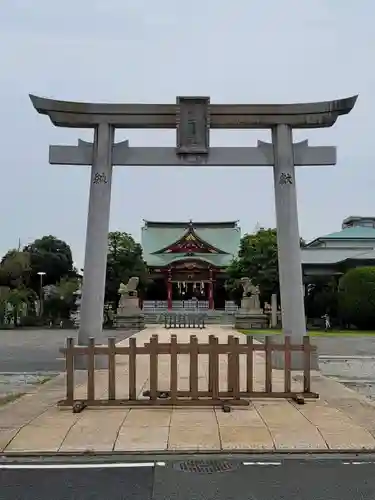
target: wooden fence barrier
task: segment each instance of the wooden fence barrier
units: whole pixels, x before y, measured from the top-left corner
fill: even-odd
[[[197,336],[191,334],[189,343],[178,343],[176,335],[171,335],[170,343],[159,343],[157,335],[153,335],[148,343],[138,347],[135,338],[129,338],[129,346],[125,347],[116,346],[114,338],[108,338],[108,346],[96,345],[92,337],[88,346],[75,346],[72,338],[68,338],[66,348],[61,349],[66,359],[66,399],[59,402],[60,406],[73,406],[77,403],[87,406],[160,406],[164,405],[183,406],[203,406],[248,405],[251,398],[318,398],[317,394],[311,391],[311,352],[316,348],[310,344],[309,336],[304,337],[302,345],[292,345],[289,337],[285,337],[285,343],[272,343],[271,338],[267,336],[264,344],[254,342],[252,336],[247,336],[246,344],[239,343],[239,337],[229,336],[226,344],[220,344],[217,337],[210,335],[207,343],[199,343]],[[95,387],[95,356],[104,356],[108,357],[108,396],[104,399],[97,399]],[[75,360],[77,356],[85,356],[87,361],[87,398],[75,398]],[[126,372],[128,376],[128,399],[118,399],[116,395],[116,355],[127,356]],[[141,397],[137,394],[137,357],[145,355],[149,357],[149,375],[144,377],[149,379],[149,390],[145,391]],[[292,391],[291,357],[293,352],[303,352],[303,383],[300,391]],[[275,391],[273,387],[272,352],[284,352],[284,377],[283,390]],[[178,355],[189,355],[189,390],[178,390]],[[255,353],[264,353],[264,390],[255,390],[254,383]],[[170,373],[168,386],[159,387],[159,355],[168,355],[170,359]],[[199,375],[199,355],[205,355],[208,362],[208,386],[202,390],[198,387]],[[220,355],[227,356],[227,367],[224,383],[226,390],[219,386],[223,383],[223,373],[220,380]],[[245,387],[241,387],[240,366],[240,358],[245,362],[243,381]]]
[[[201,313],[165,313],[164,318],[164,328],[194,328],[205,329],[205,315]]]

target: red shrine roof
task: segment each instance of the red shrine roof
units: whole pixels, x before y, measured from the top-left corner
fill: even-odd
[[[142,245],[146,262],[150,267],[168,266],[173,262],[188,259],[196,259],[204,261],[215,267],[227,267],[238,251],[241,235],[238,221],[200,222],[191,221],[185,222],[166,222],[146,221],[142,231]]]

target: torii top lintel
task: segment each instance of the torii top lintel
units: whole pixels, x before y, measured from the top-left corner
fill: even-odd
[[[289,125],[294,128],[319,128],[332,126],[340,115],[348,114],[354,106],[358,96],[353,96],[348,98],[330,101],[311,103],[281,104],[209,104],[210,128],[235,129],[267,129],[279,124]],[[38,113],[48,115],[54,125],[63,127],[82,128],[94,128],[100,123],[108,123],[117,128],[141,128],[172,129],[177,127],[177,117],[179,108],[178,99],[176,104],[122,104],[86,103],[56,100],[30,95],[31,100]]]

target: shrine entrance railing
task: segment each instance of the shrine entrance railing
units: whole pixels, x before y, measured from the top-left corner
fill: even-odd
[[[164,327],[169,329],[172,328],[195,328],[204,329],[206,326],[206,317],[204,313],[163,313],[163,319]]]
[[[176,335],[172,335],[169,343],[160,343],[157,335],[153,335],[149,342],[141,346],[137,346],[135,338],[129,338],[129,347],[116,346],[114,338],[109,338],[107,346],[96,345],[91,338],[88,346],[75,346],[72,338],[67,339],[66,348],[62,349],[66,359],[66,398],[59,402],[59,406],[69,406],[82,409],[87,406],[203,406],[248,405],[251,398],[318,398],[317,394],[311,391],[311,353],[315,348],[306,336],[302,345],[292,345],[288,336],[283,344],[273,344],[268,336],[264,344],[254,343],[252,337],[248,335],[246,344],[240,344],[238,337],[228,336],[227,343],[220,344],[217,337],[210,335],[208,341],[200,343],[197,337],[192,335],[188,343],[179,343]],[[99,399],[95,384],[95,356],[106,356],[108,360],[108,380],[106,397]],[[78,356],[85,356],[87,363],[87,390],[84,399],[75,397],[75,361]],[[303,384],[298,390],[292,390],[291,361],[292,352],[303,352]],[[272,355],[274,351],[283,352],[285,361],[283,387],[275,390],[273,383]],[[116,356],[127,356],[126,368],[123,373],[118,369],[117,375],[126,378],[119,383],[122,391],[127,378],[127,398],[118,398],[116,382]],[[179,381],[178,363],[180,355],[188,355],[189,389],[179,390]],[[137,364],[140,357],[148,357],[148,373],[143,373],[143,381],[147,381],[148,388],[141,396],[137,391]],[[262,377],[263,390],[256,390],[254,373],[256,353],[264,353],[264,369]],[[208,379],[203,389],[199,383],[199,357],[206,355]],[[166,355],[169,363],[169,377],[160,384],[160,364],[162,354]],[[221,355],[226,358],[227,369],[224,373],[219,367],[222,362]],[[240,360],[245,362],[244,372],[240,373]]]

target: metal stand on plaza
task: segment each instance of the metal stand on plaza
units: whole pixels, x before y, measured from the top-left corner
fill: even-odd
[[[91,165],[91,177],[79,339],[79,344],[87,344],[89,337],[97,337],[102,329],[108,229],[109,224],[112,170],[112,165],[151,166],[273,166],[278,240],[282,320],[284,335],[290,335],[293,343],[301,344],[306,331],[302,278],[296,191],[295,166],[332,165],[336,163],[336,149],[332,147],[309,147],[307,141],[293,144],[292,129],[331,127],[339,116],[351,112],[357,97],[318,103],[275,105],[246,105],[210,104],[209,97],[179,97],[176,104],[96,104],[58,101],[31,96],[32,103],[38,112],[49,116],[54,125],[63,127],[84,128],[93,128],[95,132],[93,144],[78,140],[78,146],[50,146],[50,164],[77,165]],[[128,141],[114,144],[114,128],[162,128],[177,129],[177,147],[130,147]],[[209,128],[232,129],[270,129],[272,133],[272,145],[260,141],[257,147],[209,147]],[[301,369],[301,357],[295,352],[292,363],[293,369]],[[281,367],[282,360],[274,360]]]

